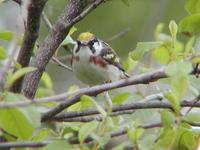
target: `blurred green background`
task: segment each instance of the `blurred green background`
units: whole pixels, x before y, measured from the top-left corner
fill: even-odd
[[[154,40],[154,29],[158,23],[165,23],[166,25],[165,31],[168,32],[168,25],[169,21],[173,19],[178,23],[186,14],[186,12],[184,9],[184,0],[130,0],[130,7],[126,6],[121,0],[112,0],[103,4],[92,12],[87,17],[74,26],[78,29],[72,36],[75,40],[79,33],[87,31],[92,32],[97,35],[100,39],[108,40],[118,33],[122,32],[127,31],[124,35],[119,38],[109,41],[109,44],[113,47],[123,60],[127,57],[128,52],[134,50],[136,43],[142,41],[150,41]],[[18,5],[11,1],[6,1],[8,2],[0,4],[0,30],[11,30],[15,31],[17,25],[22,24],[21,15],[20,9]],[[60,93],[68,90],[66,89],[74,84],[78,84],[83,87],[84,85],[80,83],[72,73],[64,69],[53,64],[48,64],[47,71],[50,75],[54,83],[55,92]],[[66,4],[66,0],[49,0],[45,8],[45,12],[49,18],[52,23],[54,23]],[[41,42],[47,34],[48,30],[43,22],[41,22],[41,27],[40,31],[39,42]],[[65,55],[68,53],[63,50],[59,50],[61,55]],[[19,29],[23,31],[22,27]]]

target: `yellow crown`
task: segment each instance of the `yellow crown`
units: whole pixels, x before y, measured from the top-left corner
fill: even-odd
[[[78,40],[83,41],[91,41],[89,40],[94,39],[95,35],[89,32],[83,32],[85,33],[81,33],[78,37]]]

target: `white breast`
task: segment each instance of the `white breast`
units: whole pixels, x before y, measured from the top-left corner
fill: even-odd
[[[79,57],[79,61],[74,61],[73,64],[73,70],[78,79],[85,83],[89,85],[103,84],[105,82],[115,81],[120,79],[120,73],[121,73],[118,68],[112,65],[108,65],[104,68],[103,68],[98,65],[92,64],[94,63],[89,63],[90,56],[93,56],[93,54],[89,48],[87,47],[82,47],[77,54],[74,54],[74,55]]]

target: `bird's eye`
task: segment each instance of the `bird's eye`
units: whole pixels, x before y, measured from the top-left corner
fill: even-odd
[[[93,46],[94,44],[94,43],[98,42],[97,39],[94,39],[90,41],[89,44],[89,45]]]
[[[77,45],[80,46],[81,44],[81,42],[79,41],[77,41]]]

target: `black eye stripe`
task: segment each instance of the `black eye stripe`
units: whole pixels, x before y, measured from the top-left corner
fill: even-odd
[[[80,41],[77,41],[77,48],[75,49],[75,53],[78,53],[80,49],[81,43]]]

